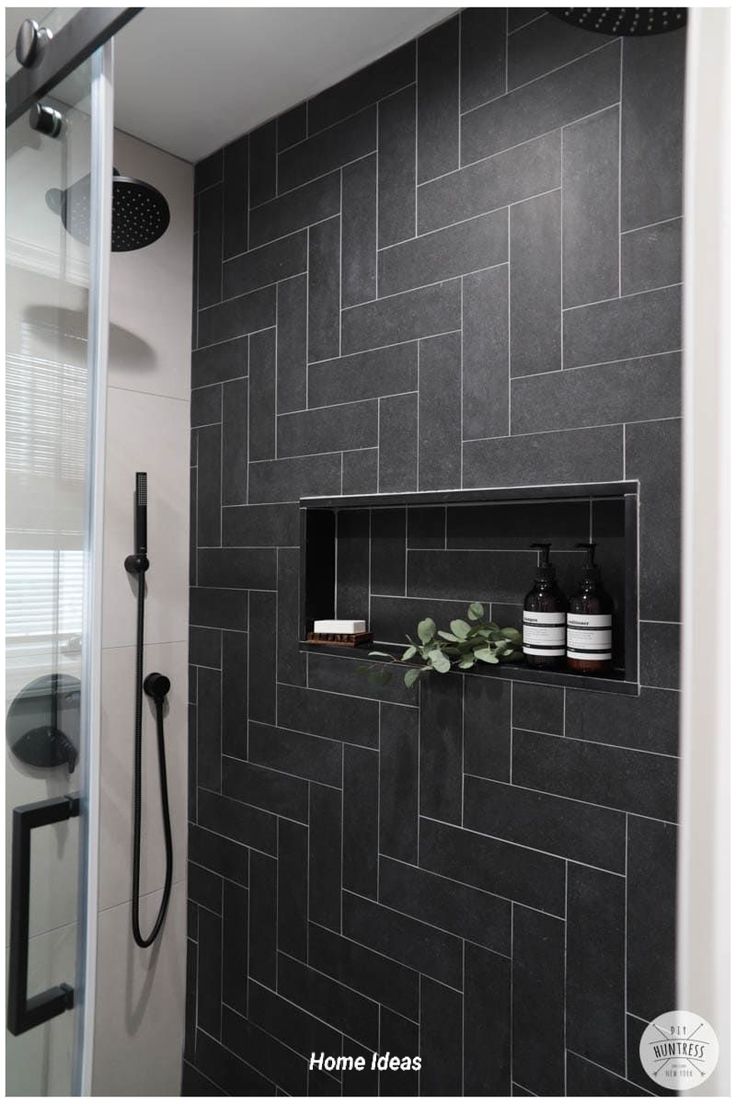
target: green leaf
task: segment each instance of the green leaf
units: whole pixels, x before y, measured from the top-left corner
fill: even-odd
[[[402,661],[406,661],[411,659],[415,657],[417,653],[417,649],[415,645],[411,644],[404,652],[401,657]]]
[[[522,636],[518,629],[512,627],[502,628],[501,631],[502,635],[510,641],[516,643],[521,642]]]
[[[436,634],[436,623],[430,618],[426,618],[418,623],[417,632],[420,641],[425,644],[429,643]]]
[[[404,682],[407,688],[412,688],[417,681],[421,674],[423,668],[416,667],[412,667],[405,672],[404,677]]]
[[[458,638],[452,633],[443,630],[439,630],[437,634],[442,639],[452,643],[458,643]]]
[[[484,615],[484,608],[481,603],[476,601],[471,603],[468,608],[468,618],[473,621],[477,621],[482,619]]]
[[[482,648],[476,649],[474,653],[475,659],[486,663],[495,664],[499,662],[498,657],[495,651],[487,646]]]
[[[461,619],[451,620],[450,626],[451,630],[457,639],[464,640],[468,635],[471,630],[471,627],[468,623]]]
[[[515,650],[508,653],[504,654],[503,659],[507,661],[513,662],[517,662],[523,660],[524,656],[522,651]]]
[[[458,664],[458,667],[463,670],[471,668],[475,665],[475,659],[474,655],[467,654],[461,658]]]
[[[433,669],[439,673],[445,673],[449,671],[451,667],[451,663],[447,656],[439,649],[436,649],[430,653],[428,657]]]

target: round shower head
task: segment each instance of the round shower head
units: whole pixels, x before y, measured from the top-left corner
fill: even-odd
[[[687,8],[557,8],[548,10],[550,14],[570,24],[588,30],[615,36],[641,36],[664,33],[685,26],[687,19]]]
[[[112,232],[112,252],[133,251],[149,245],[158,240],[167,229],[170,219],[169,206],[164,196],[150,184],[121,175],[114,169],[113,183]],[[86,244],[89,240],[90,218],[90,176],[88,175],[65,190],[51,189],[46,193],[47,205],[61,217],[64,227],[72,236]]]

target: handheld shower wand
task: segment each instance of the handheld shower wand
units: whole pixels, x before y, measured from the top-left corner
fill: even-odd
[[[132,928],[135,941],[142,949],[151,946],[159,934],[164,921],[171,893],[173,866],[173,848],[168,793],[164,735],[164,703],[171,684],[167,676],[154,672],[143,678],[145,597],[146,593],[145,574],[150,565],[147,554],[147,473],[137,471],[135,493],[135,552],[125,558],[124,565],[127,572],[138,578],[137,609],[134,758],[132,889]],[[150,934],[146,937],[142,934],[140,924],[140,879],[142,800],[142,714],[144,693],[152,699],[155,705],[160,789],[166,861],[165,883],[160,908]]]

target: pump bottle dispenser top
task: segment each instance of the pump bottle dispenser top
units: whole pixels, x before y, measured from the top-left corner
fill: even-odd
[[[577,547],[586,550],[586,560],[578,591],[571,597],[567,617],[567,668],[580,673],[600,673],[610,669],[612,662],[612,623],[613,601],[603,587],[599,568],[595,561],[595,542],[578,543]]]
[[[549,561],[550,542],[539,542],[530,546],[540,551],[540,559],[532,588],[525,597],[523,617],[523,649],[528,665],[539,668],[555,667],[564,661],[566,612],[568,608],[567,599],[557,584],[555,568]]]

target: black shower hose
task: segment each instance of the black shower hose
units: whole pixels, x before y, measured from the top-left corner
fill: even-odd
[[[133,818],[134,822],[132,908],[132,929],[136,944],[144,949],[152,945],[159,933],[164,922],[169,902],[172,884],[173,858],[173,847],[168,792],[164,732],[164,695],[152,695],[155,704],[161,804],[166,856],[166,870],[162,901],[153,927],[147,938],[142,935],[140,924],[140,874],[141,852],[142,788],[142,726],[144,681],[143,676],[144,636],[145,576],[141,571],[138,576],[135,729]]]

